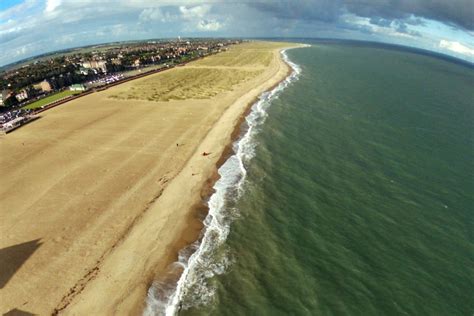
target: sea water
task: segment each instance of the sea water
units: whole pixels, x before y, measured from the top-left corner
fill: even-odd
[[[183,252],[181,261],[184,271],[177,285],[160,307],[153,308],[153,295],[149,298],[148,314],[189,315],[472,315],[474,311],[474,79],[474,68],[429,56],[374,46],[335,43],[329,44],[313,43],[311,47],[286,52],[294,70],[293,75],[271,92],[264,94],[254,106],[243,127],[241,137],[234,145],[234,154],[219,170],[221,177],[209,202],[209,213],[201,240]]]

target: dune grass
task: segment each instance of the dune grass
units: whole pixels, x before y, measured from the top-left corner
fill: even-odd
[[[123,99],[135,99],[153,101],[162,101],[192,99],[208,99],[213,97],[222,92],[229,91],[236,85],[256,76],[262,72],[262,70],[250,71],[245,70],[202,68],[181,68],[173,71],[164,73],[160,75],[147,78],[139,82],[134,83],[130,89],[111,96],[112,98]]]
[[[233,90],[236,86],[260,75],[272,61],[273,55],[273,49],[284,46],[282,43],[260,42],[252,42],[234,46],[231,46],[229,50],[191,63],[185,67],[151,76],[134,82],[125,89],[110,96],[112,98],[123,100],[134,100],[163,101],[193,99],[210,99],[221,93]]]

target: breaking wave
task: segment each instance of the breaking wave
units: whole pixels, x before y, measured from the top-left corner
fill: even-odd
[[[247,173],[245,166],[254,156],[256,144],[254,139],[267,116],[267,111],[273,99],[292,82],[298,79],[301,69],[298,65],[290,61],[284,49],[281,53],[283,59],[292,69],[292,73],[271,91],[262,93],[245,120],[241,137],[233,143],[233,154],[218,170],[220,177],[213,187],[214,191],[208,202],[209,211],[204,221],[204,228],[200,239],[179,253],[179,260],[172,265],[170,273],[161,281],[155,283],[149,288],[144,316],[160,315],[173,316],[183,309],[211,303],[216,290],[208,281],[214,276],[224,273],[231,262],[230,257],[222,247],[229,233],[230,225],[238,215],[238,209],[229,205],[238,200],[243,193],[243,188]],[[179,277],[178,282],[172,282]]]

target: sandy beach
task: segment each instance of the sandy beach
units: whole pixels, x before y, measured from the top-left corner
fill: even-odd
[[[0,172],[2,176],[0,218],[0,312],[18,311],[43,315],[58,313],[70,315],[139,315],[143,309],[147,291],[153,280],[160,277],[171,263],[177,260],[178,251],[197,239],[202,228],[201,219],[205,211],[204,202],[216,177],[217,167],[225,155],[244,114],[259,95],[277,84],[287,76],[290,70],[280,57],[280,50],[296,44],[259,42],[238,45],[225,52],[161,73],[134,80],[72,101],[43,113],[41,118],[5,136],[0,139]]]

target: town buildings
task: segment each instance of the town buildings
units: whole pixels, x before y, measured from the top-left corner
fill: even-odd
[[[107,71],[107,65],[106,61],[102,60],[90,60],[82,63],[82,67],[88,69],[95,69],[100,70],[104,73],[108,72]]]
[[[89,47],[83,49],[75,49],[64,55],[56,55],[48,59],[42,58],[19,67],[14,67],[0,73],[0,90],[10,90],[8,96],[3,93],[0,99],[0,105],[11,107],[21,106],[30,101],[40,98],[44,95],[69,89],[75,91],[83,91],[83,87],[90,88],[99,85],[105,85],[121,80],[127,71],[133,71],[155,65],[161,65],[167,68],[200,57],[225,50],[227,45],[235,44],[235,41],[214,39],[190,39],[185,41],[181,40],[157,40],[142,42],[132,42],[104,45],[99,45],[96,49]]]

